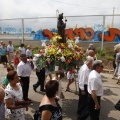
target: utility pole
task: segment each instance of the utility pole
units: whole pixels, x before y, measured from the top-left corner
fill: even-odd
[[[111,27],[113,28],[114,26],[114,15],[115,7],[113,7],[113,12],[112,23]]]
[[[22,19],[22,43],[24,43],[24,19],[22,17],[21,21]]]
[[[57,8],[56,13],[56,17],[60,16],[59,15],[59,10]]]

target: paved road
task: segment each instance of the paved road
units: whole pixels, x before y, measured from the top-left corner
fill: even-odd
[[[120,98],[120,85],[118,85],[116,84],[116,80],[110,79],[112,78],[112,74],[102,73],[103,82],[104,90],[104,96],[102,98],[101,107],[101,111],[100,120],[120,120],[120,111],[115,110],[114,105]],[[62,107],[63,111],[63,120],[77,120],[77,114],[76,114],[78,99],[78,95],[76,94],[75,83],[72,84],[70,88],[72,89],[72,92],[65,92],[67,81],[65,77],[62,81],[63,90],[65,97],[65,99],[64,100],[60,100],[60,103]],[[26,117],[26,120],[33,120],[33,115],[35,110],[37,110],[40,102],[43,96],[43,93],[41,93],[39,88],[36,90],[39,91],[35,93],[33,90],[32,86],[37,80],[37,78],[34,71],[33,70],[31,77],[30,87],[29,94],[29,99],[30,97],[33,101],[33,105],[31,105],[29,106],[29,110],[25,113]],[[6,68],[2,68],[4,67],[0,64],[0,86],[1,84],[2,79],[6,74],[7,73]],[[89,120],[89,119],[90,118],[86,119]],[[47,79],[49,79],[48,77]]]

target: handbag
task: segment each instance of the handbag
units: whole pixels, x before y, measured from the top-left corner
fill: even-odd
[[[115,106],[115,109],[120,111],[120,100],[115,104],[114,108]]]
[[[33,116],[34,118],[34,120],[41,120],[40,115],[41,117],[41,115],[38,110],[36,110]]]

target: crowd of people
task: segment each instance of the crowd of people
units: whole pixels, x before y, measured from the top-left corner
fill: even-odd
[[[61,80],[63,76],[62,75],[59,71],[56,71],[55,76],[54,78],[49,70],[45,68],[38,70],[36,63],[37,57],[32,55],[32,51],[30,45],[27,46],[27,50],[24,45],[25,44],[21,44],[18,50],[14,51],[14,46],[12,45],[12,41],[8,41],[10,42],[6,48],[5,45],[1,40],[0,51],[1,62],[7,69],[7,74],[3,80],[2,84],[2,88],[0,88],[0,120],[5,120],[5,108],[6,110],[6,114],[9,118],[11,120],[25,120],[24,111],[28,110],[28,106],[32,103],[32,101],[29,97],[29,92],[30,76],[33,68],[35,70],[38,80],[33,86],[34,93],[35,92],[37,92],[37,88],[40,87],[39,91],[44,92],[45,95],[43,97],[39,106],[39,118],[43,120],[62,120],[62,109],[60,106],[58,101],[65,98],[62,88]],[[91,43],[86,51],[86,57],[83,65],[79,68],[78,75],[79,94],[78,104],[78,108],[76,108],[77,113],[78,115],[77,120],[86,120],[88,116],[90,116],[90,120],[99,120],[100,110],[100,105],[101,97],[103,94],[103,89],[101,75],[99,74],[103,71],[104,65],[103,67],[103,63],[101,60],[97,60],[95,47],[94,47]],[[68,81],[67,85],[65,89],[66,93],[71,91],[70,86],[75,80],[75,75],[74,68],[71,68],[66,74]],[[45,81],[45,80],[49,74],[50,79],[49,81]],[[3,100],[4,100],[6,108],[4,106]],[[115,72],[115,74],[113,77],[117,74]],[[39,119],[35,118],[35,120]]]

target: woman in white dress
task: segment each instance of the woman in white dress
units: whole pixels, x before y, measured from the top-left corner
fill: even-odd
[[[25,120],[24,113],[25,109],[28,110],[28,105],[32,102],[30,101],[24,101],[22,100],[23,98],[22,88],[20,82],[19,78],[16,71],[9,71],[7,75],[8,81],[9,79],[9,84],[7,86],[5,90],[5,101],[7,110],[7,114],[8,114],[10,120]]]

